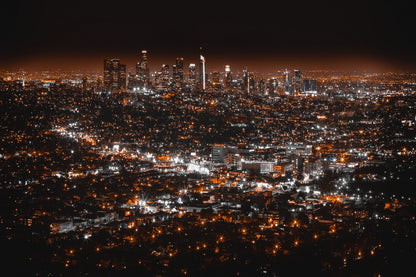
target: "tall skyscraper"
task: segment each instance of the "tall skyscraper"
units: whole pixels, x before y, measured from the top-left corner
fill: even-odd
[[[105,59],[104,62],[104,86],[107,91],[112,91],[110,92],[117,90],[126,89],[126,65],[120,63],[119,59]]]
[[[217,89],[220,89],[222,85],[221,83],[220,76],[220,72],[216,71],[213,71],[212,74],[212,86]]]
[[[172,69],[173,75],[173,81],[175,84],[175,88],[179,89],[182,87],[183,83],[183,58],[176,58],[176,62]]]
[[[170,82],[169,73],[169,65],[162,65],[161,74],[161,87],[166,90]]]
[[[127,87],[127,74],[126,65],[124,64],[120,64],[119,75],[119,89],[126,89]]]
[[[243,88],[245,91],[249,93],[250,91],[249,76],[249,72],[247,68],[247,66],[243,71]]]
[[[304,79],[303,82],[303,92],[310,91],[310,86],[309,79]]]
[[[287,94],[291,94],[292,86],[292,82],[290,76],[290,74],[288,70],[286,70],[285,73],[285,93]]]
[[[147,50],[142,50],[141,52],[140,63],[139,61],[136,65],[136,73],[139,83],[141,87],[148,88],[149,86],[149,71],[147,54]]]
[[[249,92],[251,92],[255,91],[255,80],[253,74],[250,73],[249,76]]]
[[[260,93],[265,94],[267,93],[266,88],[265,82],[263,78],[260,78],[258,82],[258,90]]]
[[[310,82],[310,90],[316,92],[317,92],[317,81],[315,79],[311,79]]]
[[[191,88],[195,88],[196,82],[196,65],[192,63],[189,66],[189,83],[191,87]]]
[[[269,93],[275,93],[277,89],[278,85],[277,79],[274,77],[272,77],[269,81],[268,87]]]
[[[232,77],[231,72],[230,65],[225,65],[225,86],[226,88],[230,88],[232,85]]]
[[[206,61],[204,56],[202,55],[200,55],[199,70],[199,82],[201,86],[202,90],[206,90]]]
[[[294,92],[299,93],[301,91],[302,79],[302,74],[300,70],[294,70],[293,73],[293,84]]]

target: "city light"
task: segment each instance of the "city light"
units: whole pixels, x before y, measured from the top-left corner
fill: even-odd
[[[358,275],[386,268],[387,274],[405,265],[401,260],[405,256],[414,258],[416,158],[415,129],[416,74],[410,73],[363,73],[326,70],[290,69],[262,73],[248,67],[222,65],[220,70],[211,68],[211,53],[200,48],[200,55],[195,55],[187,68],[185,58],[178,57],[156,71],[151,67],[153,51],[139,50],[133,67],[117,58],[105,58],[103,71],[98,73],[30,72],[2,72],[0,83],[3,133],[0,148],[0,190],[4,204],[0,218],[5,249],[14,249],[21,265],[28,265],[27,276],[139,274],[150,275],[241,275],[291,275],[301,260],[312,275]]]

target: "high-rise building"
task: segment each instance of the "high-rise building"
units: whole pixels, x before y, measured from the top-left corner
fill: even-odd
[[[147,54],[147,50],[142,50],[141,52],[140,63],[139,61],[136,65],[136,73],[139,83],[141,87],[148,88],[149,86],[149,71]]]
[[[266,87],[265,82],[263,78],[260,78],[258,82],[258,90],[260,93],[265,94],[266,92]]]
[[[316,94],[317,92],[317,87],[316,80],[314,79],[304,79],[303,82],[303,93],[308,94]]]
[[[250,73],[249,76],[249,91],[247,92],[251,92],[255,91],[256,87],[255,88],[256,83],[255,85],[255,80],[253,74]]]
[[[164,65],[166,64],[162,65],[161,74],[161,87],[166,90],[170,82],[169,73],[169,65]]]
[[[179,89],[182,88],[183,82],[183,58],[176,58],[176,62],[174,66],[173,64],[172,71],[173,76],[173,81],[175,84],[175,88]]]
[[[310,91],[310,86],[309,79],[304,79],[303,82],[303,92]]]
[[[230,88],[232,85],[232,77],[231,72],[230,65],[225,65],[225,86],[226,88]]]
[[[104,62],[104,86],[107,91],[112,91],[110,92],[117,90],[126,89],[127,85],[126,80],[127,82],[126,75],[126,65],[120,63],[119,59],[105,59]]]
[[[206,61],[204,56],[202,55],[200,55],[199,72],[199,82],[202,90],[206,90]]]
[[[189,84],[192,89],[194,89],[196,84],[196,65],[192,63],[189,66]]]
[[[310,90],[312,91],[316,91],[317,93],[317,83],[315,79],[311,79],[310,82]]]
[[[293,73],[293,86],[294,92],[299,93],[301,91],[302,79],[302,74],[300,70],[294,70]]]
[[[290,74],[288,70],[286,70],[285,73],[285,93],[287,94],[291,94],[292,88],[292,82],[290,76]]]
[[[220,77],[220,73],[217,71],[213,71],[212,74],[212,86],[217,89],[220,89],[222,85],[221,82]]]
[[[274,77],[270,79],[269,82],[268,87],[269,93],[275,93],[277,89],[278,85],[277,79]]]
[[[243,88],[246,92],[250,92],[249,76],[249,72],[247,68],[247,66],[243,71]]]
[[[127,87],[127,74],[126,65],[124,64],[120,64],[119,77],[119,89],[126,89]]]

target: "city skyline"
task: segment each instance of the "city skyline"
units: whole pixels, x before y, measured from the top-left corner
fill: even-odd
[[[416,58],[413,13],[409,3],[370,1],[201,1],[89,1],[15,0],[4,4],[0,24],[0,212],[0,244],[6,251],[1,272],[12,272],[14,276],[356,276],[408,276],[413,274],[416,254]]]

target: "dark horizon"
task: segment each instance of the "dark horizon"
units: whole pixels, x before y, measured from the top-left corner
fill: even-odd
[[[208,65],[219,71],[227,63],[241,68],[246,65],[258,71],[276,70],[290,66],[312,68],[323,67],[358,70],[392,70],[407,71],[416,69],[415,38],[412,34],[411,13],[409,7],[398,2],[385,4],[373,1],[341,3],[326,1],[279,3],[258,2],[254,5],[243,5],[239,3],[222,3],[212,2],[204,7],[186,2],[172,4],[132,3],[123,1],[116,5],[109,1],[72,2],[68,5],[47,0],[36,2],[21,0],[10,4],[9,12],[2,19],[4,43],[0,46],[1,67],[5,69],[32,68],[36,70],[41,68],[100,71],[104,57],[118,57],[129,67],[135,65],[140,49],[149,50],[149,62],[152,70],[158,70],[162,63],[173,64],[175,57],[184,57],[186,63],[197,62],[200,45],[206,50]]]

